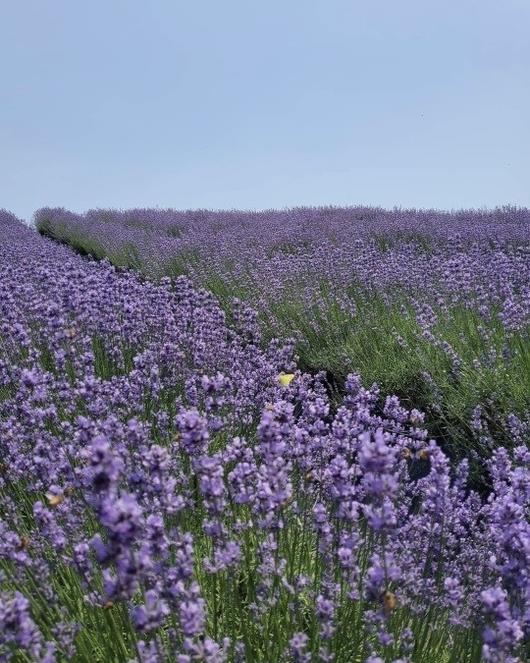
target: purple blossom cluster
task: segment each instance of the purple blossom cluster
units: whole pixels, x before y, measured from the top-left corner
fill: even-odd
[[[523,424],[513,420],[515,450],[495,449],[486,470],[491,487],[486,497],[469,488],[467,460],[455,467],[426,431],[424,414],[349,375],[339,405],[331,397],[323,374],[310,375],[297,370],[291,344],[263,343],[252,311],[243,305],[230,323],[214,298],[184,278],[153,283],[105,263],[90,262],[30,231],[4,211],[0,225],[0,660],[108,660],[145,662],[312,661],[395,663],[462,661],[521,662],[530,658],[530,454],[524,444]]]

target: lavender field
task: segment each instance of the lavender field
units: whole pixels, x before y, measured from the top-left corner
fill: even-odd
[[[178,212],[170,210],[92,210],[81,216],[62,209],[39,209],[33,230],[6,211],[0,211],[0,661],[248,662],[423,663],[525,663],[530,653],[530,210],[511,208],[453,213],[330,207],[261,212]]]
[[[421,409],[427,416],[427,428],[454,460],[488,456],[499,443],[510,445],[526,428],[524,421],[530,401],[530,347],[528,337],[530,318],[530,212],[526,209],[507,208],[481,212],[389,211],[373,208],[338,208],[328,207],[257,213],[155,210],[92,210],[81,216],[59,209],[42,209],[35,214],[38,231],[97,258],[107,257],[113,265],[133,268],[151,279],[187,275],[197,287],[204,287],[215,295],[230,318],[234,312],[234,297],[252,307],[265,340],[294,338],[299,368],[314,373],[325,370],[328,383],[339,391],[351,370],[360,374],[366,387],[377,382],[383,394],[397,394],[407,406]]]

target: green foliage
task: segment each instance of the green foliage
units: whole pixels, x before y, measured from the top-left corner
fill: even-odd
[[[118,252],[116,252],[108,256],[110,261],[116,266],[133,269],[137,271],[143,271],[143,262],[141,258],[137,247],[131,243],[125,243]]]
[[[56,222],[52,222],[48,219],[40,219],[36,229],[41,235],[46,236],[60,243],[69,245],[80,254],[90,256],[98,260],[108,257],[107,252],[103,245],[89,234],[70,227],[65,223]]]
[[[174,278],[181,276],[189,276],[192,265],[197,264],[200,260],[200,253],[195,249],[182,249],[181,251],[165,261],[162,270],[164,275]]]

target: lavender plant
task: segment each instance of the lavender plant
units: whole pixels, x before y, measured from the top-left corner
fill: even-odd
[[[511,418],[515,450],[497,448],[483,468],[492,485],[486,498],[469,488],[467,459],[454,466],[425,430],[425,415],[374,387],[365,389],[358,374],[347,375],[340,404],[330,398],[324,374],[308,375],[297,368],[292,343],[266,342],[254,313],[241,303],[229,320],[215,299],[185,278],[149,282],[104,262],[90,262],[43,238],[3,211],[0,215],[0,630],[0,658],[15,661],[208,661],[323,661],[377,663],[490,661],[515,663],[529,659],[530,455],[524,443],[524,422]]]

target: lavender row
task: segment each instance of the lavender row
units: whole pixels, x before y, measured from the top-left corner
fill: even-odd
[[[505,208],[488,212],[476,211],[452,213],[408,210],[391,212],[372,208],[333,208],[329,207],[259,212],[222,212],[140,209],[126,210],[91,210],[81,216],[62,209],[40,209],[35,216],[37,228],[54,236],[91,245],[95,253],[130,262],[152,276],[159,276],[180,268],[203,280],[213,273],[236,280],[239,287],[264,300],[288,294],[295,288],[297,298],[313,302],[323,282],[348,305],[348,286],[361,286],[371,291],[400,292],[431,304],[441,300],[446,304],[472,306],[485,315],[498,314],[510,330],[527,324],[530,308],[530,244],[530,213],[527,209]]]

